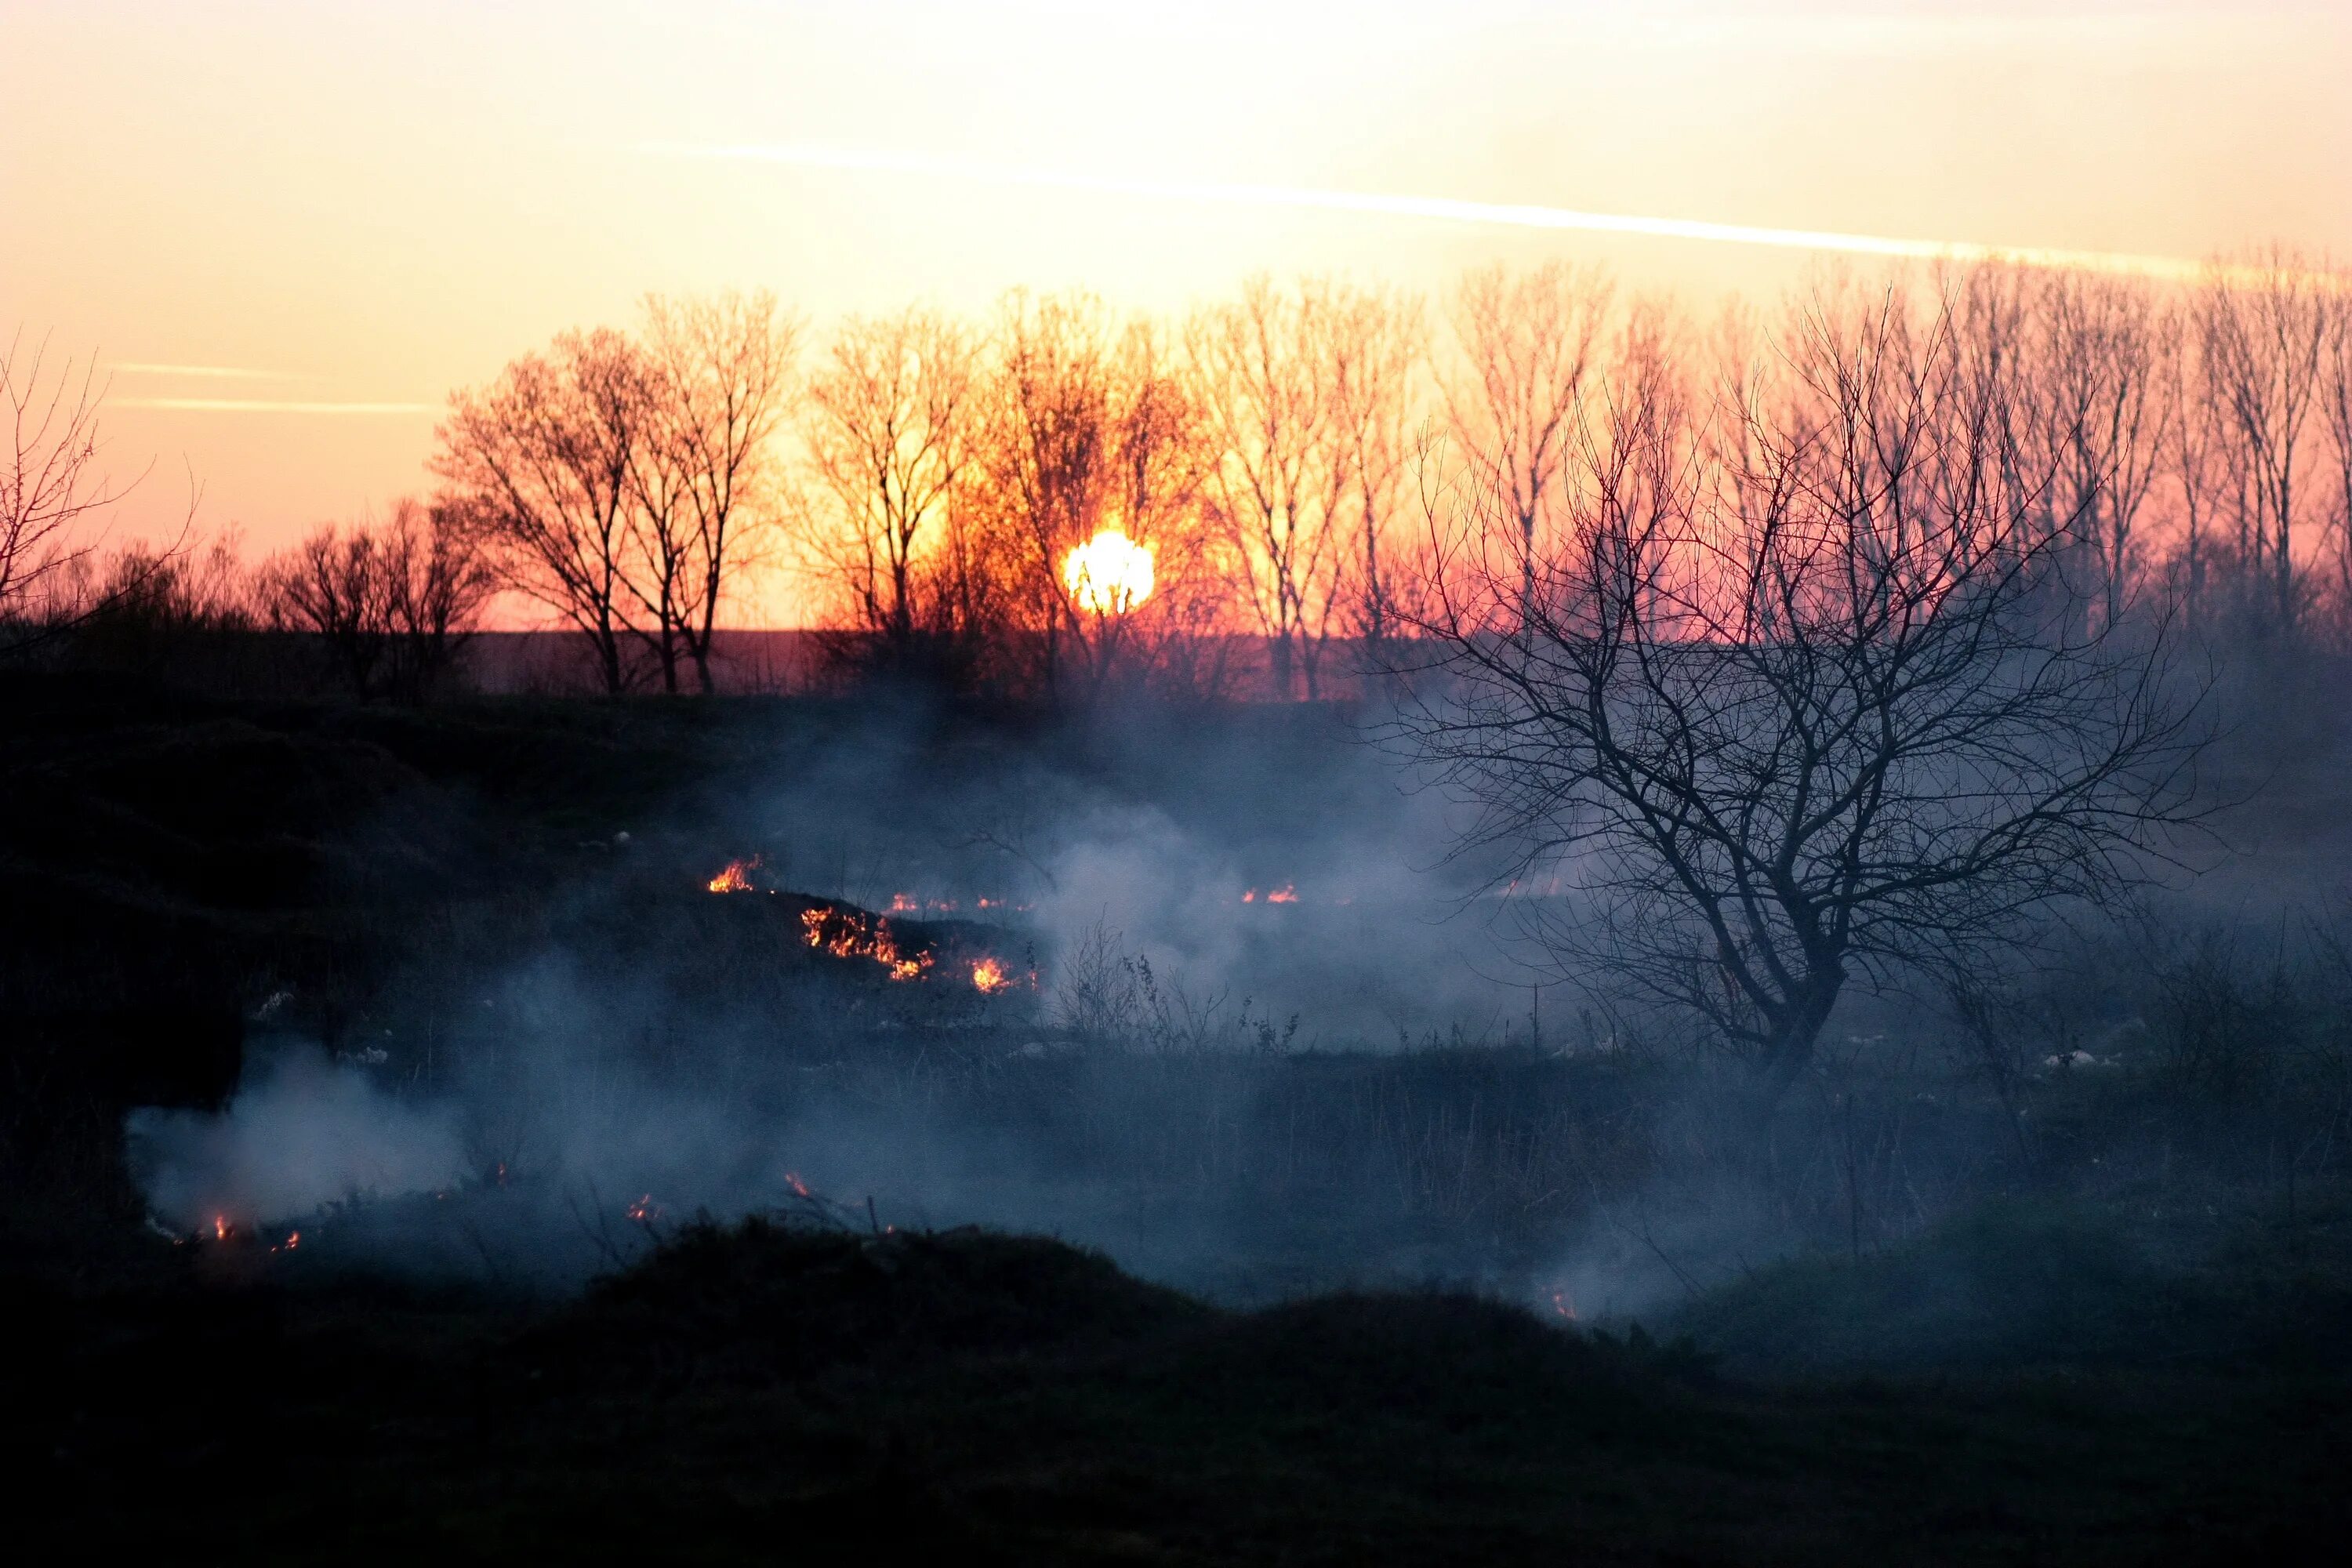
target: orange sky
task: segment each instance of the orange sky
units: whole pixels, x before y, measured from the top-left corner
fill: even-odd
[[[0,321],[113,364],[110,458],[125,469],[158,459],[126,526],[177,512],[194,470],[208,527],[236,523],[258,549],[418,486],[440,400],[569,324],[625,320],[641,291],[766,285],[814,320],[921,299],[978,310],[1007,286],[1085,284],[1120,302],[1177,310],[1260,268],[1338,270],[1436,291],[1465,263],[1561,255],[1606,260],[1634,286],[1772,294],[1805,263],[1796,251],[1181,198],[1168,187],[1244,183],[1950,241],[2193,257],[2263,239],[2352,253],[2352,5],[1780,0],[1646,5],[1202,0],[1182,9],[1103,5],[539,0],[532,4],[0,0]],[[1129,192],[674,154],[676,149],[814,146],[1140,185]],[[268,407],[155,407],[193,399]]]

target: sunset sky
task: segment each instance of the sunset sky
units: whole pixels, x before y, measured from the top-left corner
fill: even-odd
[[[1033,3],[271,3],[0,0],[0,325],[111,366],[110,460],[128,470],[157,458],[127,526],[177,512],[194,471],[206,526],[239,525],[252,549],[419,488],[439,404],[565,326],[625,319],[642,291],[768,286],[814,321],[920,299],[976,310],[1008,286],[1087,285],[1118,303],[1178,310],[1261,268],[1335,270],[1438,292],[1465,263],[1562,256],[1608,261],[1632,286],[1771,296],[1807,265],[1809,252],[1717,239],[1648,237],[1288,205],[1262,187],[1531,205],[1721,225],[2190,258],[2262,240],[2352,253],[2352,5],[2242,0],[1850,0],[1646,4],[1207,2],[1177,7]]]

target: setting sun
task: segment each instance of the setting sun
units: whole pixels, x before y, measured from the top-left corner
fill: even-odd
[[[1074,602],[1084,610],[1098,616],[1121,616],[1136,608],[1150,596],[1154,584],[1153,555],[1150,547],[1135,542],[1115,528],[1105,528],[1085,543],[1072,549],[1063,562],[1063,581]]]

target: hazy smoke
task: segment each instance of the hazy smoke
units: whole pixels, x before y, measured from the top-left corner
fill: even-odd
[[[131,1111],[127,1127],[132,1161],[154,1213],[183,1229],[196,1230],[223,1216],[239,1225],[308,1215],[331,1204],[445,1187],[457,1182],[464,1168],[457,1117],[450,1105],[414,1105],[380,1090],[361,1068],[333,1064],[321,1052],[295,1048],[275,1051],[254,1063],[226,1110],[216,1114],[149,1108]]]

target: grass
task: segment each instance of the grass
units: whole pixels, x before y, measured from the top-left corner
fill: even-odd
[[[416,712],[200,699],[130,682],[0,679],[0,1297],[14,1307],[21,1353],[0,1360],[0,1448],[30,1554],[322,1561],[570,1557],[717,1563],[928,1554],[982,1562],[2147,1562],[2315,1556],[2351,1522],[2333,1461],[2351,1434],[2352,1225],[2300,1109],[2276,1083],[2226,1105],[2166,1079],[2159,1015],[2147,1061],[2038,1083],[2030,1140],[1990,1102],[1906,1067],[1806,1089],[1759,1140],[1709,1083],[1633,1051],[1568,1059],[1528,1049],[1148,1055],[1075,1039],[1034,1009],[954,1015],[796,948],[785,910],[693,888],[759,822],[758,783],[781,769],[834,770],[867,719],[840,704],[476,702]],[[758,1113],[855,1105],[862,1130],[968,1129],[1030,1163],[1004,1178],[1114,1194],[1129,1233],[1218,1241],[1189,1296],[1056,1241],[967,1228],[877,1236],[761,1223],[688,1226],[655,1255],[562,1301],[389,1279],[337,1264],[331,1225],[296,1259],[168,1243],[143,1231],[119,1142],[127,1104],[215,1105],[234,1084],[252,1010],[288,991],[279,1024],[328,1043],[386,1049],[383,1081],[422,1088],[501,1064],[514,1025],[480,1005],[501,973],[551,949],[634,982],[635,1001],[559,1020],[582,1054]],[[1496,1289],[1537,1277],[1606,1214],[1634,1257],[1657,1242],[1628,1198],[1685,1190],[1797,1247],[1780,1261],[1693,1273],[1638,1331],[1590,1331],[1458,1286],[1491,1265]],[[1095,756],[1034,724],[953,714],[917,723],[943,757],[1034,755],[1126,777],[1157,766],[1153,747]],[[1232,716],[1277,777],[1312,771],[1314,725],[1260,711]],[[561,1201],[522,1181],[454,1196],[449,1210]],[[2313,1005],[2297,1048],[2331,1049],[2334,1013]],[[425,1199],[352,1217],[398,1227]],[[1363,1289],[1426,1275],[1455,1289]]]
[[[166,1551],[280,1562],[570,1557],[722,1563],[944,1551],[978,1563],[1478,1563],[2203,1561],[2314,1554],[2352,1521],[2331,1469],[2352,1423],[2341,1380],[2154,1370],[1744,1383],[1643,1340],[1586,1335],[1475,1295],[1341,1294],[1249,1312],[1222,1311],[1125,1278],[1103,1259],[1049,1242],[971,1232],[876,1238],[754,1225],[690,1232],[572,1305],[530,1313],[458,1295],[205,1281],[184,1247],[142,1257],[136,1284],[15,1286],[47,1354],[11,1361],[0,1431],[35,1551]]]

